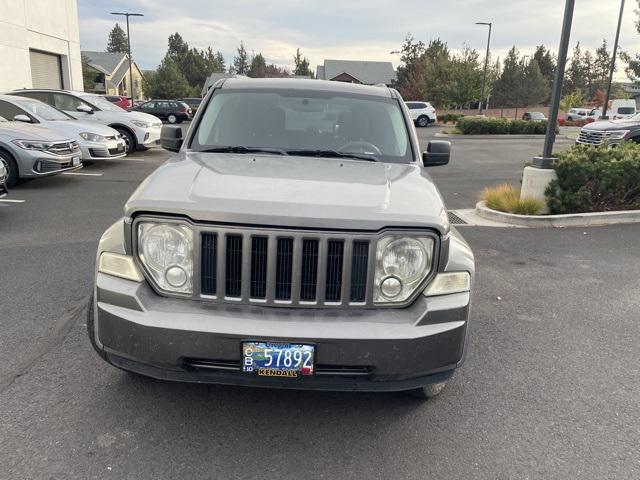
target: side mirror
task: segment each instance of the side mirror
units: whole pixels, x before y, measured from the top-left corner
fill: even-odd
[[[13,117],[13,119],[14,121],[27,123],[32,123],[32,121],[30,117],[24,114],[19,114]]]
[[[81,104],[83,105],[80,105],[75,109],[79,112],[81,112],[89,114],[93,114],[94,112],[92,108],[87,105]]]
[[[181,127],[167,125],[162,127],[161,132],[161,144],[162,148],[172,152],[178,152],[183,144],[183,136]]]
[[[427,150],[423,154],[423,163],[425,167],[439,166],[448,164],[450,160],[451,148],[451,142],[435,140],[428,143]]]

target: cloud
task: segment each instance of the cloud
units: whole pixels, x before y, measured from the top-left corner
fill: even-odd
[[[531,53],[536,45],[544,44],[555,51],[558,45],[565,2],[554,0],[408,0],[394,2],[383,0],[304,0],[215,0],[178,0],[82,0],[79,5],[82,49],[104,50],[108,33],[116,19],[108,14],[120,8],[144,13],[145,17],[132,20],[132,46],[135,57],[143,68],[155,68],[164,55],[168,35],[178,31],[190,45],[202,48],[210,45],[231,60],[241,39],[249,52],[261,52],[269,62],[291,66],[296,48],[300,48],[314,66],[327,58],[339,58],[398,61],[398,57],[388,54],[392,50],[397,50],[408,32],[425,42],[438,37],[447,42],[452,49],[460,49],[464,43],[483,52],[486,41],[486,29],[475,25],[476,21],[493,21],[492,55],[503,57],[513,44],[523,53]],[[619,7],[618,1],[582,0],[576,5],[571,44],[580,41],[586,48],[595,49],[605,37],[612,45]],[[621,42],[623,48],[632,52],[640,50],[640,37],[634,27],[635,14],[629,5],[625,14]]]

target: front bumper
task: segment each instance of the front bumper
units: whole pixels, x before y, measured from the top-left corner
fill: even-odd
[[[105,142],[91,142],[83,141],[80,145],[82,156],[81,154],[82,160],[88,161],[116,159],[122,158],[126,156],[126,143],[122,138],[117,140],[112,140]]]
[[[141,146],[146,147],[150,147],[155,146],[160,144],[161,132],[162,124],[161,124],[146,128],[136,127],[137,143]]]
[[[48,176],[75,170],[82,168],[81,158],[82,154],[80,150],[68,155],[55,155],[40,151],[21,149],[15,157],[19,165],[20,178],[27,178]]]
[[[406,390],[445,380],[463,362],[470,309],[470,293],[465,293],[428,298],[421,296],[409,307],[401,309],[321,310],[215,304],[157,296],[146,282],[138,283],[98,273],[96,283],[96,300],[94,310],[96,343],[103,349],[111,363],[124,369],[167,380],[301,389],[379,391]],[[240,371],[242,341],[258,341],[312,343],[316,345],[316,373],[310,377],[283,379],[245,374]]]

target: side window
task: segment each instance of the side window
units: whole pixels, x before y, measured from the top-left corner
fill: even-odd
[[[413,110],[418,108],[416,104],[414,103],[409,103],[407,102],[406,104],[409,109],[412,110]]]
[[[169,102],[169,105],[171,109],[178,109],[178,104],[174,102]]]
[[[54,93],[53,96],[53,105],[57,108],[64,111],[76,111],[78,106],[82,105],[85,103],[75,97],[66,94]]]
[[[159,108],[164,109],[168,109],[169,107],[169,103],[167,102],[158,102],[159,106]]]
[[[33,118],[21,109],[12,104],[5,101],[0,101],[0,116],[10,121],[12,121],[16,115],[26,115]]]
[[[48,92],[37,92],[27,91],[25,92],[20,92],[16,93],[16,95],[28,98],[31,98],[36,99],[48,104],[51,104],[51,100],[50,95]]]
[[[148,103],[144,103],[142,106],[143,109],[154,109],[156,104],[156,102],[146,102]]]
[[[418,103],[420,104],[417,104],[419,109],[423,109],[427,108],[427,105],[423,103]]]

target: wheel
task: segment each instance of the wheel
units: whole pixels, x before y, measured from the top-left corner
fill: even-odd
[[[19,178],[19,172],[17,164],[12,156],[7,152],[0,150],[0,161],[5,167],[7,171],[6,187],[9,188],[13,186],[18,182]]]
[[[428,117],[423,115],[418,118],[417,121],[418,126],[422,128],[427,127],[429,123],[429,119]]]
[[[424,400],[428,400],[437,396],[443,391],[449,381],[448,380],[438,383],[430,384],[420,388],[403,392],[410,396]]]
[[[94,298],[93,293],[89,299],[87,311],[87,316],[86,323],[88,336],[91,344],[93,348],[100,357],[105,361],[109,362],[106,354],[97,344],[95,340],[94,315]]]
[[[132,133],[125,129],[121,128],[115,128],[121,135],[124,139],[126,144],[126,149],[128,155],[136,151],[137,143],[135,138]]]
[[[175,124],[177,122],[177,118],[176,115],[172,114],[170,114],[169,116],[168,114],[167,121],[171,124]]]

